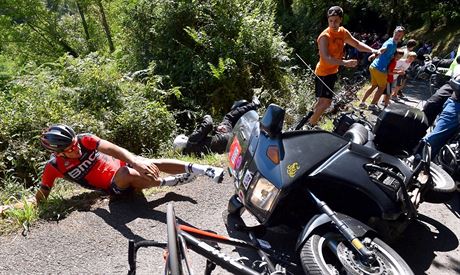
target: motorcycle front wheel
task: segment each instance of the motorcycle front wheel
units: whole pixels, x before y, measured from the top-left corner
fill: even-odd
[[[424,197],[425,201],[433,203],[443,203],[451,200],[454,195],[457,188],[455,183],[451,176],[443,169],[439,166],[431,162],[430,167],[430,171],[434,184],[433,188],[427,191]]]
[[[391,248],[378,238],[368,238],[363,242],[368,249],[372,251],[376,259],[372,264],[368,265],[362,262],[357,254],[343,238],[340,234],[328,232],[323,234],[314,234],[306,241],[301,250],[300,257],[302,266],[305,273],[314,275],[327,274],[357,274],[361,275],[366,274],[405,274],[409,275],[414,274],[405,261]]]

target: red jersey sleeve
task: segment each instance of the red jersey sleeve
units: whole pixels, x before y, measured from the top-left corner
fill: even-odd
[[[42,186],[43,186],[50,189],[54,186],[54,182],[56,178],[63,178],[63,174],[58,171],[52,164],[53,159],[52,158],[45,166],[44,171],[42,177]]]
[[[83,145],[86,148],[90,150],[96,150],[99,144],[100,140],[100,138],[94,135],[90,134],[81,134],[80,136],[79,134],[80,141]]]

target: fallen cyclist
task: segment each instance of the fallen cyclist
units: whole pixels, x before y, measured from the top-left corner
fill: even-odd
[[[235,101],[232,106],[230,111],[225,115],[222,121],[214,130],[212,117],[209,115],[205,115],[202,120],[202,121],[189,137],[182,134],[176,137],[173,143],[176,150],[180,151],[184,154],[188,155],[190,154],[199,155],[209,153],[211,152],[221,154],[225,152],[229,140],[232,135],[233,128],[239,119],[247,112],[253,110],[257,110],[260,105],[260,102],[257,97],[254,97],[251,103],[246,100]]]
[[[108,141],[91,134],[76,134],[72,128],[66,125],[58,124],[50,127],[41,134],[41,145],[53,154],[45,166],[40,187],[35,197],[37,203],[47,199],[56,179],[62,178],[78,184],[88,189],[99,190],[109,195],[123,195],[146,188],[161,186],[174,186],[184,184],[191,181],[197,175],[205,175],[211,178],[216,182],[221,182],[223,178],[223,169],[216,167],[191,163],[173,159],[150,159],[134,155],[127,150]],[[160,171],[174,175],[160,178]],[[4,205],[0,212],[8,208]]]

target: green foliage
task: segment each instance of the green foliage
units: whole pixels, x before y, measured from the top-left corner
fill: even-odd
[[[41,62],[53,61],[66,53],[76,57],[96,50],[105,51],[108,47],[107,42],[108,38],[104,25],[104,21],[101,16],[103,5],[97,5],[102,1],[94,1],[80,0],[74,1],[50,0],[46,1],[38,0],[8,0],[0,2],[0,38],[2,50],[15,58],[21,64],[33,60]]]
[[[112,138],[115,143],[122,144],[134,152],[140,153],[146,151],[155,153],[166,149],[172,139],[175,128],[175,121],[172,115],[163,104],[156,102],[148,102],[145,98],[137,96],[131,96],[127,102],[126,107],[112,122],[109,126]]]
[[[214,114],[220,114],[228,110],[234,100],[251,97],[252,89],[263,87],[267,89],[287,91],[285,86],[280,85],[280,80],[286,72],[284,68],[289,60],[290,49],[284,41],[275,22],[275,12],[274,1],[252,1],[246,0],[224,1],[151,1],[138,0],[135,5],[129,5],[124,12],[124,30],[127,34],[126,40],[123,44],[126,64],[132,68],[145,68],[154,60],[156,74],[168,75],[173,86],[180,87],[184,100],[190,106],[198,106],[212,110]]]
[[[7,233],[22,227],[24,230],[28,230],[29,225],[33,223],[38,217],[38,213],[36,207],[27,200],[33,196],[32,188],[26,188],[23,180],[19,179],[12,173],[7,173],[6,177],[4,177],[0,186],[0,205],[12,205],[18,203],[22,203],[23,207],[19,208],[12,208],[5,210],[0,218],[0,234]]]
[[[24,74],[13,78],[7,85],[5,90],[0,92],[0,120],[4,123],[0,124],[0,171],[12,171],[15,176],[28,180],[29,184],[38,181],[43,163],[49,155],[39,146],[39,136],[42,130],[52,123],[65,123],[70,125],[78,132],[91,132],[109,140],[113,139],[120,145],[136,153],[145,151],[158,152],[160,145],[169,141],[175,128],[174,120],[159,96],[154,96],[150,90],[154,87],[156,92],[160,91],[153,79],[148,85],[127,80],[118,72],[114,61],[95,55],[90,55],[83,59],[66,56],[51,64],[44,64],[40,66],[30,65],[24,69]],[[149,93],[151,98],[146,97]]]

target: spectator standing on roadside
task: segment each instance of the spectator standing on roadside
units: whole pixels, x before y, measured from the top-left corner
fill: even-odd
[[[403,59],[407,59],[410,51],[411,52],[414,51],[415,46],[417,45],[417,41],[413,39],[409,39],[406,45],[400,48],[405,52],[402,58]]]
[[[398,75],[403,73],[403,71],[397,68],[396,69],[397,63],[400,60],[404,54],[404,51],[398,48],[388,67],[387,84],[387,88],[384,94],[384,109],[388,106],[392,89],[396,84],[395,82],[398,77]]]
[[[410,53],[409,51],[407,58],[398,60],[395,70],[403,72],[395,76],[394,84],[395,84],[393,88],[392,89],[392,98],[397,99],[398,92],[404,87],[406,80],[406,73],[407,69],[411,66],[412,62],[416,59],[416,53],[412,51]]]
[[[376,111],[378,110],[377,103],[384,91],[387,85],[387,78],[388,66],[396,50],[398,42],[400,42],[404,35],[405,29],[401,26],[397,26],[393,32],[393,36],[386,41],[382,46],[380,50],[382,53],[376,57],[370,65],[369,69],[371,76],[371,86],[366,92],[361,101],[360,106],[364,106],[366,100],[372,93],[377,85],[378,89],[374,96],[370,105],[368,109]]]
[[[356,59],[343,59],[344,49],[344,44],[347,44],[361,51],[380,54],[380,51],[373,49],[364,43],[353,37],[348,30],[341,26],[343,19],[343,11],[341,7],[337,6],[332,6],[327,12],[328,26],[319,36],[317,40],[319,51],[319,61],[316,66],[315,73],[315,89],[318,99],[314,108],[314,112],[309,121],[310,126],[315,126],[326,109],[331,105],[333,96],[333,89],[336,81],[339,66],[354,67],[358,64]]]
[[[409,52],[413,52],[416,45],[417,45],[417,41],[413,39],[409,39],[406,45],[400,48],[404,50],[404,55],[401,60],[408,60]],[[407,78],[406,74],[402,74],[397,77],[398,82],[397,88],[398,86],[398,92],[395,96],[399,94],[401,96],[403,96],[402,90],[404,87],[406,83]],[[416,59],[414,57],[414,59],[410,64]],[[409,68],[407,68],[403,71],[405,71]]]

